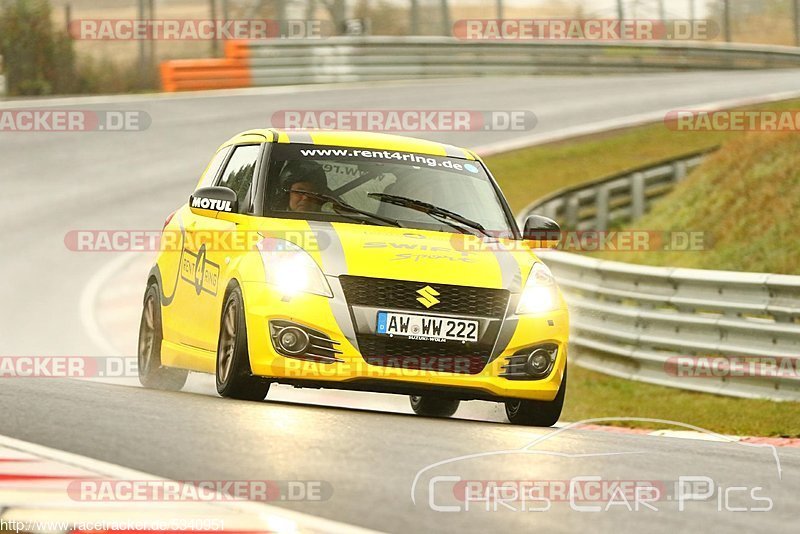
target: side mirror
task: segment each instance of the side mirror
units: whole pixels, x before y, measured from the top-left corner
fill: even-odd
[[[213,212],[238,213],[238,202],[236,193],[232,189],[225,187],[206,187],[197,190],[189,197],[189,204],[191,211],[195,214],[203,216],[216,216]]]
[[[539,215],[530,215],[525,222],[523,233],[523,240],[533,241],[533,248],[556,248],[560,242],[561,236],[561,229],[557,222],[547,217]]]

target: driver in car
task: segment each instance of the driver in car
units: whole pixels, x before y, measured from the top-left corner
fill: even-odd
[[[280,175],[280,179],[284,190],[289,193],[288,204],[288,210],[295,212],[320,212],[325,202],[304,193],[302,191],[331,195],[327,182],[327,176],[323,169],[318,163],[312,161],[294,160],[286,164]]]

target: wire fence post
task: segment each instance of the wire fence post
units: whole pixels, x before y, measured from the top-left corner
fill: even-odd
[[[154,33],[152,27],[148,33],[149,39],[149,60],[148,71],[152,72],[156,64],[156,43],[157,37]],[[152,21],[156,18],[155,7],[155,0],[148,0],[148,19]]]
[[[441,0],[442,24],[442,35],[449,36],[452,32],[452,28],[450,20],[450,14],[449,9],[448,0]]]
[[[410,35],[419,35],[419,9],[418,0],[411,0],[410,9]]]
[[[724,33],[724,37],[726,42],[732,42],[732,33],[730,11],[730,5],[729,0],[723,0],[723,17]]]
[[[139,67],[140,81],[143,82],[146,78],[146,69],[145,48],[146,44],[144,39],[140,39],[138,42]],[[139,21],[143,21],[145,18],[145,0],[138,0],[138,8],[137,17]]]
[[[219,44],[217,38],[215,31],[211,40],[211,57],[218,57],[219,48]],[[209,0],[210,4],[210,17],[212,21],[216,21],[217,17],[216,4],[216,0]]]

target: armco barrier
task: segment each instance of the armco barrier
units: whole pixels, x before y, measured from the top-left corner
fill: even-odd
[[[174,60],[162,63],[162,84],[165,91],[359,81],[505,75],[533,75],[542,73],[655,71],[701,69],[751,69],[800,67],[800,51],[793,47],[715,43],[642,42],[568,42],[562,41],[522,42],[466,41],[443,37],[334,37],[325,39],[242,41],[226,42],[224,59]]]
[[[566,228],[574,230],[605,230],[615,221],[636,219],[645,213],[652,202],[666,194],[693,169],[700,164],[706,155],[714,149],[708,149],[684,155],[674,159],[630,170],[584,184],[560,190],[535,201],[522,210],[519,225],[524,225],[524,218],[531,213],[537,213],[554,219]]]
[[[4,74],[4,69],[3,58],[4,57],[0,56],[0,97],[6,96],[7,88],[6,82],[6,78]]]
[[[741,397],[757,397],[781,400],[800,400],[800,276],[793,276],[645,266],[609,261],[557,251],[545,251],[539,255],[550,266],[567,299],[571,314],[570,356],[581,366],[611,375],[684,389]],[[703,153],[693,153],[646,168],[638,169],[558,192],[527,207],[519,216],[520,221],[532,213],[555,217],[569,229],[604,229],[615,217],[636,218],[644,212],[649,200],[665,193],[703,158]],[[726,371],[724,366],[694,367],[690,358],[699,358],[705,363],[724,362],[723,358],[733,358],[746,365]],[[746,367],[751,362],[768,362],[765,366]]]

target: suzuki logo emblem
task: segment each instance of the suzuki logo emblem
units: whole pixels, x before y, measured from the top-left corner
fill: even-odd
[[[427,308],[429,308],[441,302],[436,297],[441,294],[430,286],[426,286],[415,292],[421,296],[415,299]]]

